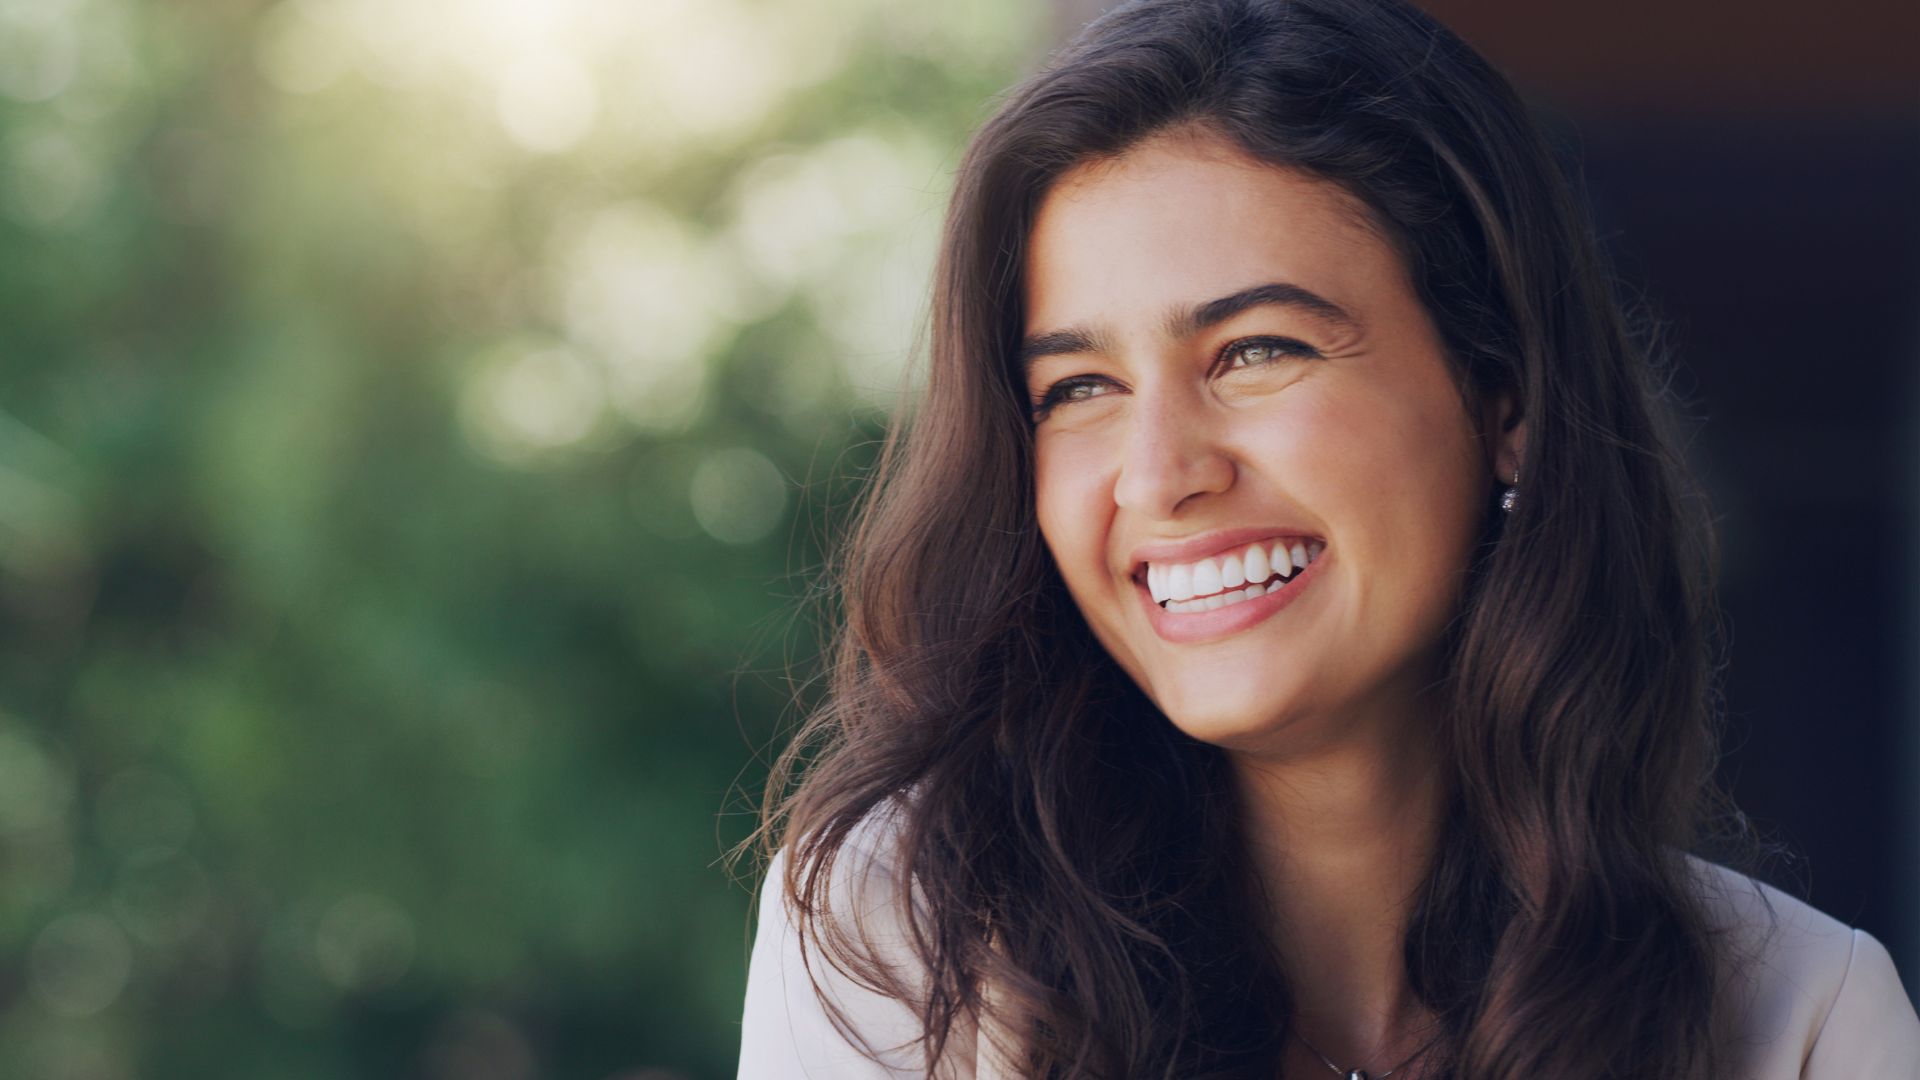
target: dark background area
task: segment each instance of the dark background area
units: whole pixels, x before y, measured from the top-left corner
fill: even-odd
[[[1920,73],[1910,46],[1920,39],[1920,4],[1846,3],[1816,7],[1788,3],[1541,5],[1495,0],[1431,0],[1425,6],[1501,65],[1550,120],[1579,172],[1618,271],[1664,323],[1697,424],[1689,455],[1709,491],[1721,529],[1722,595],[1731,646],[1724,687],[1730,729],[1722,771],[1743,811],[1801,858],[1762,875],[1887,944],[1912,996],[1920,989]]]

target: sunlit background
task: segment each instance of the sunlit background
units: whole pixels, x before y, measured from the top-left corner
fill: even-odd
[[[953,7],[864,0],[521,0],[130,3],[119,0],[0,0],[0,958],[0,1076],[36,1078],[684,1078],[732,1075],[750,898],[716,863],[746,828],[743,800],[790,692],[778,672],[815,645],[795,606],[901,385],[953,162],[967,131],[1045,39],[1044,10],[1013,0]]]
[[[785,671],[817,649],[817,617],[801,604],[910,376],[938,225],[961,146],[1001,91],[1101,3],[982,0],[958,6],[862,0],[0,0],[0,1076],[71,1079],[701,1080],[733,1075],[751,894],[718,861],[745,832],[767,745],[793,712]],[[1889,419],[1854,440],[1892,464],[1825,497],[1879,508],[1856,519],[1884,575],[1847,584],[1824,647],[1756,604],[1744,627],[1781,626],[1778,654],[1829,648],[1869,709],[1828,718],[1855,754],[1807,762],[1791,697],[1738,676],[1775,667],[1765,646],[1733,674],[1751,800],[1841,885],[1814,899],[1881,935],[1909,973],[1920,950],[1916,911],[1915,632],[1913,337],[1891,317],[1864,391]],[[1703,145],[1694,135],[1783,106],[1719,101],[1650,144],[1641,121],[1689,98],[1685,89],[1583,98],[1578,87],[1645,87],[1614,64],[1558,65],[1556,28],[1465,0],[1441,11],[1592,132],[1591,160],[1613,238],[1699,342],[1718,310],[1692,299],[1727,266],[1661,261],[1670,218],[1764,231],[1772,210],[1825,206],[1790,181],[1754,213],[1725,219],[1725,176],[1675,188],[1666,165]],[[1835,293],[1868,279],[1914,311],[1916,113],[1900,100],[1856,125],[1852,217],[1888,222],[1864,267],[1823,269]],[[1736,403],[1707,424],[1702,462],[1744,461],[1732,430],[1817,480],[1831,441],[1738,395],[1745,372],[1804,373],[1777,335],[1734,367],[1703,347],[1702,396]],[[1759,537],[1773,479],[1714,472],[1734,533]],[[1758,542],[1734,543],[1730,589],[1771,587]],[[1839,812],[1781,793],[1852,786]],[[1831,132],[1822,118],[1861,111],[1846,97],[1792,130]],[[1815,697],[1834,682],[1813,669],[1792,685]]]

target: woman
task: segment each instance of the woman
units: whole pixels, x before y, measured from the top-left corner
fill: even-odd
[[[1095,22],[977,133],[959,173],[940,256],[926,401],[894,431],[841,571],[845,616],[827,700],[776,769],[762,837],[774,851],[750,975],[740,1075],[1132,1077],[1669,1078],[1920,1076],[1920,1028],[1886,951],[1875,939],[1695,853],[1717,837],[1738,863],[1752,844],[1716,787],[1709,534],[1667,434],[1649,355],[1625,323],[1577,205],[1510,87],[1465,45],[1411,7],[1391,0],[1162,0],[1128,5]]]

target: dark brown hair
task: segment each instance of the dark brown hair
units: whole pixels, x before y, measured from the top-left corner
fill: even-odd
[[[1731,805],[1715,784],[1718,737],[1710,529],[1677,455],[1652,349],[1629,325],[1581,208],[1526,109],[1502,76],[1450,32],[1400,0],[1146,0],[1108,12],[1012,92],[972,141],[959,171],[938,260],[925,397],[891,429],[856,525],[831,572],[843,610],[823,701],[778,761],[759,838],[788,852],[783,888],[813,950],[920,1011],[929,1066],[989,1006],[1030,1076],[1273,1076],[1288,1032],[1289,992],[1266,950],[1222,751],[1181,735],[1098,646],[1066,592],[1035,524],[1029,408],[1013,359],[1023,328],[1021,276],[1027,235],[1042,195],[1065,171],[1178,127],[1222,136],[1255,158],[1331,180],[1361,200],[1404,256],[1469,401],[1510,390],[1528,423],[1521,497],[1510,515],[1492,508],[1447,645],[1449,822],[1404,944],[1410,984],[1448,1032],[1426,1075],[1494,1080],[1712,1076],[1717,944],[1687,878],[1686,854],[1716,836],[1740,857]],[[883,964],[828,897],[836,857],[854,850],[861,824],[890,809],[899,815],[884,856],[925,902],[908,910],[915,976]]]

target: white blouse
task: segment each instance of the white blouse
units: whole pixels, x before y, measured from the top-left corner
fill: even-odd
[[[1721,926],[1741,953],[1761,958],[1732,994],[1722,1023],[1733,1029],[1734,1078],[1747,1080],[1920,1080],[1920,1021],[1883,943],[1772,887],[1713,863],[1690,857]],[[781,888],[784,851],[771,864],[761,893],[758,933],[750,960],[738,1074],[740,1080],[874,1080],[926,1076],[917,1054],[918,1021],[909,1006],[864,989],[810,948],[813,972],[846,1021],[843,1028],[816,995]],[[834,894],[888,961],[909,973],[913,965],[896,911],[901,884],[885,860],[873,856],[875,833],[866,832],[867,844],[850,843],[835,864]],[[939,1078],[993,1080],[1017,1075],[981,1034],[957,1032]],[[1769,927],[1767,901],[1779,920]]]

